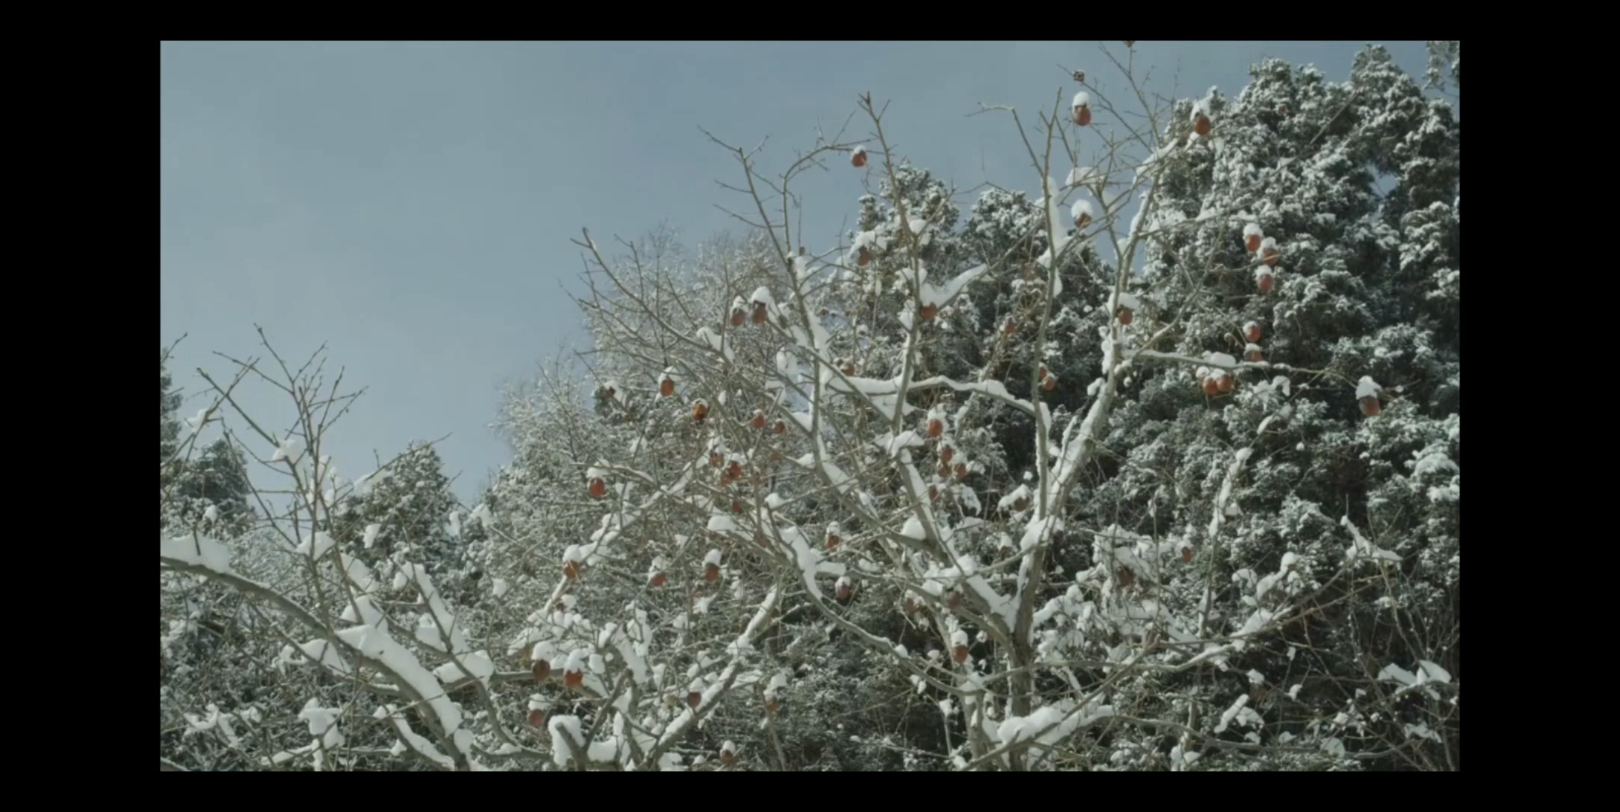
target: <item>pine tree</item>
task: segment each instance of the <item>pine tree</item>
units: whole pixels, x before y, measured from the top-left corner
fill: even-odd
[[[1457,675],[1460,418],[1459,272],[1457,197],[1459,126],[1448,103],[1430,98],[1376,46],[1358,56],[1349,82],[1329,83],[1313,68],[1294,69],[1274,59],[1254,67],[1251,84],[1234,100],[1212,92],[1195,106],[1216,121],[1213,139],[1193,138],[1194,101],[1179,102],[1166,137],[1181,148],[1165,162],[1156,192],[1164,203],[1157,218],[1142,225],[1165,233],[1149,242],[1143,294],[1149,321],[1179,316],[1172,340],[1183,357],[1242,356],[1253,343],[1264,362],[1236,372],[1235,392],[1207,396],[1189,368],[1169,366],[1145,370],[1115,415],[1108,444],[1117,463],[1105,461],[1085,494],[1083,513],[1116,518],[1123,529],[1156,536],[1171,531],[1195,543],[1202,566],[1221,580],[1287,570],[1293,574],[1267,601],[1298,599],[1333,580],[1355,538],[1365,535],[1403,561],[1396,581],[1368,580],[1328,589],[1314,623],[1280,634],[1268,654],[1254,653],[1244,663],[1262,673],[1347,674],[1426,659]],[[1405,743],[1402,723],[1456,728],[1455,708],[1433,717],[1419,702],[1382,706],[1384,743]],[[1307,688],[1275,711],[1280,721],[1345,711],[1343,695]],[[1246,248],[1244,228],[1252,222],[1280,247],[1281,261],[1272,269]],[[1382,415],[1368,418],[1358,404],[1357,382],[1365,375],[1384,387]],[[1218,604],[1212,614],[1236,631],[1248,613]],[[1202,586],[1189,581],[1180,600],[1194,604]],[[1256,284],[1262,271],[1274,272],[1271,291]],[[1423,756],[1444,763],[1445,751]]]
[[[185,524],[204,522],[212,535],[223,538],[234,538],[246,531],[254,515],[254,509],[249,502],[252,488],[242,454],[225,437],[212,442],[194,459],[185,462],[181,467],[170,502],[177,506]]]
[[[160,464],[167,466],[178,451],[181,426],[177,416],[177,411],[182,400],[179,392],[171,392],[172,379],[166,367],[167,352],[160,352]],[[164,483],[168,482],[169,470],[164,468]]]
[[[366,558],[385,558],[409,548],[411,560],[422,563],[436,580],[460,567],[460,543],[452,535],[450,521],[457,504],[442,469],[442,461],[434,447],[424,443],[414,443],[389,466],[369,479],[362,493],[350,496],[334,516],[335,538],[355,550],[370,548]],[[378,528],[370,546],[364,542],[371,524]]]
[[[225,586],[166,571],[160,575],[160,626],[163,644],[160,684],[160,706],[164,721],[162,745],[165,756],[196,768],[247,769],[255,765],[213,739],[202,741],[186,735],[194,726],[218,721],[218,707],[249,709],[267,693],[267,675],[251,664],[267,662],[278,647],[248,609],[242,595]],[[175,414],[182,399],[172,386],[165,362],[160,360],[162,430],[160,438],[164,492],[159,529],[166,535],[198,534],[212,540],[230,541],[232,553],[239,551],[256,515],[248,500],[253,491],[242,456],[226,436],[217,439],[191,460],[182,454],[181,425]],[[241,729],[249,722],[228,712],[224,717]]]

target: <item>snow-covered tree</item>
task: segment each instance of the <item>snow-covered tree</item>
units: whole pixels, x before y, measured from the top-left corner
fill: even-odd
[[[209,444],[193,459],[180,461],[169,503],[170,523],[186,527],[205,525],[218,536],[232,538],[245,534],[253,518],[254,510],[249,501],[252,490],[244,459],[228,438],[220,438]]]
[[[207,526],[166,529],[160,558],[166,576],[230,589],[241,600],[229,623],[248,643],[223,670],[227,677],[172,686],[174,676],[194,676],[201,670],[191,662],[174,664],[169,650],[195,636],[194,613],[167,620],[164,639],[165,768],[242,768],[391,769],[409,765],[466,768],[502,758],[491,753],[503,746],[518,748],[499,721],[490,691],[496,680],[492,661],[423,560],[432,557],[450,582],[458,575],[441,544],[428,544],[413,531],[395,541],[389,556],[373,554],[363,529],[355,544],[338,544],[349,505],[409,527],[417,518],[399,503],[441,500],[446,493],[436,456],[417,446],[352,484],[340,478],[330,456],[322,453],[324,437],[356,396],[323,379],[319,355],[295,369],[266,344],[280,375],[265,372],[257,358],[240,361],[235,379],[225,383],[205,375],[216,412],[229,438],[236,423],[255,440],[246,451],[280,472],[285,482],[255,484],[256,495],[271,506],[260,531],[234,542],[212,534]],[[244,414],[230,392],[247,379],[256,379],[283,391],[293,407],[290,430],[272,434],[268,417]],[[401,481],[378,502],[369,505],[361,492],[397,478]],[[428,506],[439,522],[455,525],[441,504]]]
[[[181,401],[180,393],[171,391],[172,379],[167,368],[168,350],[160,352],[160,426],[161,430],[160,447],[160,461],[165,464],[176,454],[179,445],[180,425],[177,414]]]
[[[461,567],[461,544],[459,538],[463,517],[443,471],[441,458],[431,444],[413,443],[390,465],[368,478],[335,507],[336,538],[346,546],[359,550],[374,549],[377,556],[385,558],[397,551],[406,551],[438,579]]]
[[[167,570],[160,574],[160,625],[162,661],[160,683],[163,749],[167,759],[205,768],[251,767],[250,762],[230,758],[225,742],[235,740],[258,718],[251,705],[266,685],[261,673],[254,673],[253,658],[270,642],[255,625],[240,594],[227,586]],[[175,413],[181,402],[180,392],[172,391],[165,350],[162,359],[162,472],[161,529],[166,536],[199,532],[240,545],[251,530],[256,514],[248,499],[253,493],[242,455],[226,436],[219,438],[194,455],[196,434],[205,424],[209,409],[205,408],[182,425]],[[221,705],[238,710],[219,711]]]

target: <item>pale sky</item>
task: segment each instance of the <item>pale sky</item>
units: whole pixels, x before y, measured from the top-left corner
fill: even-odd
[[[230,366],[211,351],[242,357],[259,352],[252,324],[263,325],[284,356],[302,358],[327,341],[331,366],[347,367],[347,381],[370,390],[327,441],[339,472],[349,478],[371,470],[373,452],[387,460],[412,440],[452,435],[438,447],[465,501],[511,453],[490,429],[502,383],[528,380],[538,365],[585,338],[566,290],[579,290],[580,256],[570,241],[588,226],[594,236],[634,238],[667,221],[691,248],[718,230],[741,227],[713,207],[734,197],[713,182],[740,180],[735,163],[697,129],[749,147],[770,136],[762,161],[769,170],[844,122],[862,91],[891,102],[884,127],[899,152],[965,191],[984,182],[1035,191],[1040,184],[1006,115],[969,116],[982,103],[1017,105],[1030,119],[1076,89],[1056,64],[1085,69],[1108,92],[1125,89],[1095,43],[732,43],[164,43],[160,49],[160,343],[188,334],[170,365],[188,415],[202,405],[197,366],[228,376]],[[1249,65],[1269,56],[1317,65],[1331,82],[1344,80],[1361,42],[1138,42],[1136,65],[1154,65],[1153,86],[1165,95],[1201,95],[1212,85],[1233,96],[1244,86]],[[809,246],[831,246],[863,191],[859,172],[812,177],[803,187]],[[244,402],[282,430],[292,414],[264,385],[244,391]],[[1385,43],[1403,68],[1421,80],[1426,58],[1422,42]]]

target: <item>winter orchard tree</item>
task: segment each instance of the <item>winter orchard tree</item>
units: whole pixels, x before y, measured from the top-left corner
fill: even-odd
[[[990,189],[962,216],[954,191],[893,152],[882,107],[862,98],[865,141],[826,136],[777,174],[763,171],[761,151],[732,147],[748,236],[685,254],[663,233],[610,256],[586,233],[587,289],[579,302],[594,340],[583,388],[564,365],[507,398],[501,419],[516,454],[461,523],[460,570],[477,587],[453,608],[416,549],[381,549],[340,539],[355,488],[310,462],[345,400],[283,364],[280,384],[297,408],[297,441],[264,431],[213,386],[291,483],[292,508],[268,516],[276,542],[240,551],[199,533],[163,536],[163,566],[239,588],[276,643],[281,692],[262,741],[224,744],[250,763],[368,769],[400,763],[456,769],[510,768],[1457,769],[1458,759],[1460,461],[1458,135],[1456,115],[1370,47],[1344,84],[1272,61],[1256,66],[1243,93],[1159,104],[1120,61],[1125,99],[1090,84],[1035,117],[997,107],[1021,136],[1036,194]],[[855,232],[815,250],[790,218],[795,179],[811,170],[847,173],[867,183]]]
[[[1455,296],[1454,211],[1457,126],[1448,104],[1425,99],[1379,48],[1366,51],[1346,85],[1268,62],[1236,104],[1214,94],[1144,113],[1151,127],[1119,130],[1088,151],[1052,113],[1028,148],[1042,195],[986,194],[965,232],[954,232],[950,194],[889,151],[880,115],[870,104],[880,193],[861,200],[861,230],[835,252],[799,251],[787,213],[794,175],[853,147],[831,139],[774,179],[757,172],[754,153],[735,149],[765,251],[721,284],[682,289],[656,263],[608,261],[586,236],[597,284],[586,303],[611,401],[646,427],[627,449],[590,465],[615,499],[604,528],[677,506],[709,514],[702,541],[651,532],[640,555],[669,558],[715,548],[747,585],[803,583],[780,596],[786,615],[809,608],[962,714],[961,747],[936,755],[974,765],[1186,766],[1193,762],[1316,767],[1363,762],[1454,767],[1456,638],[1456,379]],[[912,657],[902,637],[840,602],[857,594],[900,611],[923,609],[940,658]],[[1406,426],[1396,414],[1369,424],[1360,378],[1399,382],[1406,398],[1448,393]],[[624,560],[597,536],[580,552],[586,565]],[[647,394],[667,373],[691,394],[677,403]],[[1115,103],[1091,87],[1073,102],[1111,116]],[[1442,484],[1413,482],[1394,466],[1403,463]],[[1394,191],[1379,197],[1374,172],[1394,176]],[[1327,509],[1343,518],[1298,534]],[[1056,160],[1073,167],[1065,185],[1052,180]],[[1383,457],[1392,467],[1372,472],[1355,460]],[[1383,425],[1418,438],[1385,442]],[[1240,665],[1245,675],[1224,685],[1217,675]],[[1138,250],[1147,260],[1142,276],[1129,273]],[[838,534],[836,549],[810,544]]]

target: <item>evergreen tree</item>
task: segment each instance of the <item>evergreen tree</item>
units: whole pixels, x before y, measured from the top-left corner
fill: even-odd
[[[204,522],[206,532],[221,538],[234,538],[245,532],[254,515],[254,510],[249,501],[252,489],[243,457],[227,438],[222,437],[209,444],[196,458],[183,463],[171,498],[172,514],[177,513],[188,527],[194,522]]]
[[[424,443],[414,443],[390,465],[368,479],[360,493],[351,495],[337,510],[334,520],[338,540],[354,548],[369,549],[365,557],[379,560],[409,549],[411,559],[424,565],[436,579],[460,567],[460,546],[451,529],[451,513],[456,512],[457,504],[442,469],[442,461],[434,447]],[[369,546],[365,541],[370,525],[376,525],[377,529]]]
[[[160,465],[164,466],[163,471],[163,483],[167,483],[171,473],[168,466],[178,450],[181,427],[177,414],[181,401],[180,393],[171,391],[172,380],[166,366],[167,352],[160,352]]]
[[[1425,96],[1380,47],[1359,54],[1349,82],[1327,83],[1319,71],[1270,60],[1254,67],[1250,85],[1234,100],[1213,91],[1202,100],[1179,102],[1166,138],[1180,146],[1159,177],[1160,216],[1143,227],[1164,232],[1149,243],[1141,320],[1172,326],[1174,349],[1185,356],[1256,354],[1261,363],[1238,373],[1234,391],[1207,396],[1191,369],[1173,366],[1144,369],[1113,416],[1105,457],[1084,492],[1081,511],[1158,538],[1169,531],[1199,544],[1201,568],[1221,582],[1284,570],[1296,573],[1265,602],[1298,599],[1319,588],[1320,611],[1243,661],[1259,673],[1319,674],[1294,699],[1264,706],[1285,728],[1344,711],[1363,735],[1370,710],[1329,687],[1338,678],[1375,679],[1383,665],[1430,661],[1458,674],[1460,380],[1458,215],[1459,125],[1449,104]],[[1401,557],[1400,578],[1328,587],[1358,533]],[[1455,707],[1437,715],[1422,702],[1383,706],[1382,743],[1407,741],[1402,724],[1457,730]],[[1248,249],[1244,228],[1252,223],[1276,243],[1281,259],[1273,268]],[[1367,417],[1356,385],[1366,375],[1382,387],[1381,415]],[[1216,604],[1212,613],[1235,631],[1249,614],[1241,606]],[[1201,579],[1170,586],[1189,607],[1201,599]],[[1196,110],[1217,121],[1212,139],[1193,135]],[[1269,292],[1258,284],[1262,272],[1274,274]],[[1393,182],[1388,192],[1378,191],[1380,176]]]
[[[167,353],[160,353],[160,453],[165,500],[161,525],[164,529],[177,522],[188,529],[195,528],[219,538],[234,538],[246,532],[254,514],[248,500],[252,490],[243,456],[226,437],[220,437],[190,460],[179,455],[182,445],[182,424],[176,415],[182,400],[179,391],[172,391],[172,379],[167,370]]]
[[[217,707],[246,708],[265,695],[269,679],[251,663],[266,662],[278,647],[248,609],[242,595],[227,587],[165,570],[160,577],[160,631],[162,642],[160,708],[163,718],[162,748],[166,756],[197,768],[248,769],[256,766],[216,740],[200,741],[190,735],[195,725],[218,720]],[[172,389],[165,362],[160,361],[162,479],[164,486],[160,531],[173,536],[195,532],[210,539],[229,540],[233,552],[238,551],[256,515],[248,500],[252,490],[243,457],[225,436],[217,439],[191,460],[180,454],[182,426],[176,415],[182,397]],[[247,725],[245,719],[227,715],[239,726]]]

